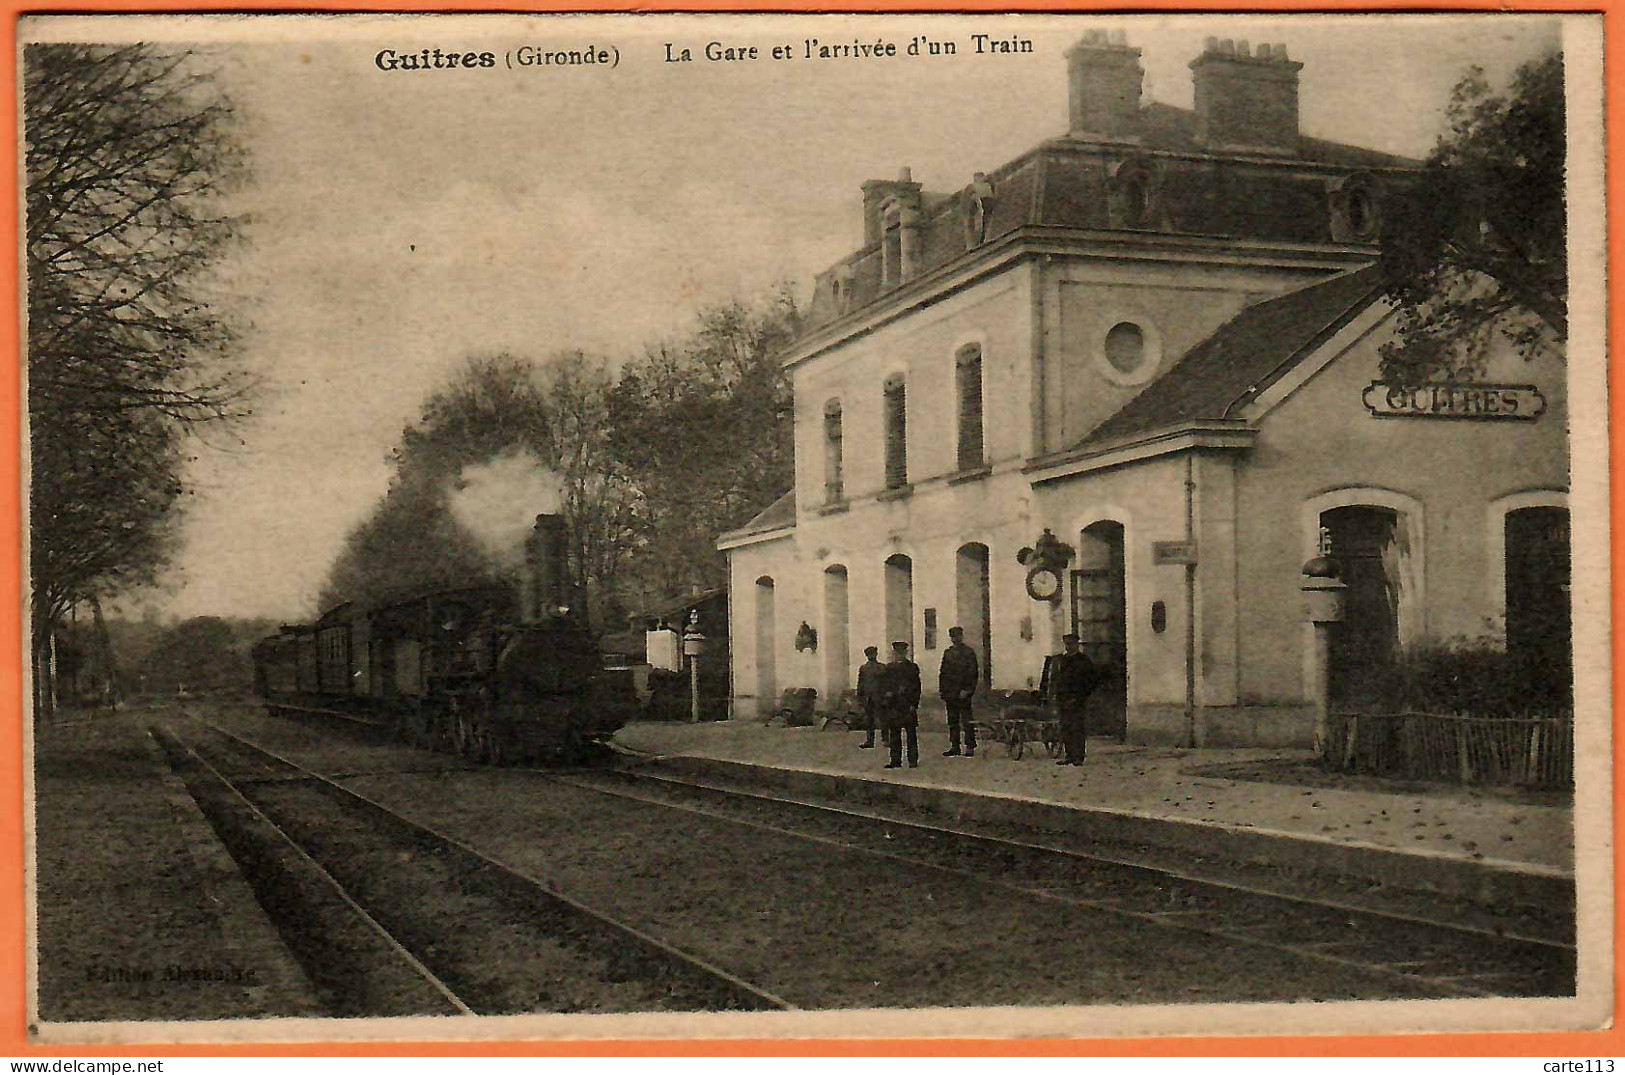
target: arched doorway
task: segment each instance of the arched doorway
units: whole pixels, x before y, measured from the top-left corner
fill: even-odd
[[[1400,646],[1400,606],[1405,597],[1403,561],[1410,555],[1403,514],[1395,509],[1370,505],[1351,505],[1322,511],[1319,524],[1329,535],[1331,556],[1336,560],[1347,585],[1343,621],[1333,629],[1330,644],[1329,692],[1333,705],[1355,705],[1368,694],[1373,683],[1393,662]]]
[[[1107,675],[1089,702],[1089,725],[1092,734],[1112,735],[1122,741],[1126,736],[1127,650],[1124,527],[1116,521],[1099,521],[1085,528],[1080,535],[1076,568],[1071,575],[1071,631],[1079,636],[1081,650]]]
[[[761,576],[756,582],[755,625],[757,710],[759,714],[772,713],[776,708],[775,596],[774,581],[770,576]]]
[[[821,646],[824,658],[824,697],[828,705],[833,705],[850,685],[849,608],[848,573],[844,565],[831,565],[824,572],[824,635]]]
[[[992,648],[990,602],[990,560],[988,547],[979,543],[966,543],[956,552],[956,605],[957,625],[963,628],[967,644],[976,650],[979,661],[982,688],[990,687],[992,682]]]
[[[889,655],[890,642],[907,641],[913,651],[913,606],[912,561],[908,556],[898,553],[887,558],[884,565],[884,588],[886,636],[883,654]]]
[[[1564,707],[1572,704],[1572,649],[1570,595],[1570,529],[1568,509],[1554,506],[1535,506],[1512,511],[1505,514],[1505,577],[1506,637],[1508,653],[1517,664],[1520,681],[1527,686],[1531,708]]]

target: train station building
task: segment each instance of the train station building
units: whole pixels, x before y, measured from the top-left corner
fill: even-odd
[[[795,392],[795,488],[748,524],[718,539],[729,560],[734,715],[770,713],[787,687],[816,687],[822,705],[852,685],[866,646],[908,639],[931,692],[949,627],[963,625],[991,691],[1032,688],[1065,632],[1077,631],[1092,657],[1117,672],[1102,710],[1134,741],[1307,746],[1312,732],[1312,630],[1303,612],[1301,569],[1327,536],[1349,584],[1346,618],[1333,645],[1332,692],[1348,696],[1374,664],[1428,641],[1489,637],[1506,646],[1568,646],[1567,419],[1563,362],[1493,350],[1472,381],[1411,390],[1382,382],[1379,351],[1396,329],[1373,271],[1386,207],[1418,181],[1417,162],[1303,135],[1298,124],[1299,65],[1283,46],[1211,41],[1192,62],[1194,110],[1141,100],[1141,49],[1097,31],[1067,51],[1068,131],[950,193],[928,192],[906,170],[862,185],[863,247],[818,276],[806,330],[783,358]],[[1055,571],[1035,570],[1039,548],[1060,550]]]

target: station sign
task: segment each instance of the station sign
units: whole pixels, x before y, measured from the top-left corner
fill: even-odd
[[[1420,385],[1406,385],[1375,381],[1362,392],[1363,403],[1375,418],[1427,418],[1481,420],[1535,420],[1545,411],[1546,401],[1536,385],[1448,382],[1431,382]]]
[[[1154,541],[1152,545],[1153,561],[1156,566],[1175,565],[1193,565],[1197,563],[1197,544],[1193,541]]]

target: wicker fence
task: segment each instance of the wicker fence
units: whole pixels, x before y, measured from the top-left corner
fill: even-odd
[[[1426,780],[1552,788],[1572,787],[1574,770],[1573,718],[1492,718],[1426,713],[1377,714],[1369,713],[1333,713],[1323,759],[1329,768]]]

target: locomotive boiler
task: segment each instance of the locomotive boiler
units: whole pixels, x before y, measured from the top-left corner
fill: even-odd
[[[369,608],[342,603],[309,625],[287,625],[254,647],[257,686],[272,714],[326,714],[388,727],[407,741],[498,764],[514,761],[568,759],[612,735],[623,723],[617,709],[601,698],[601,658],[567,584],[563,519],[539,514],[527,538],[518,587],[480,586],[440,590]]]

